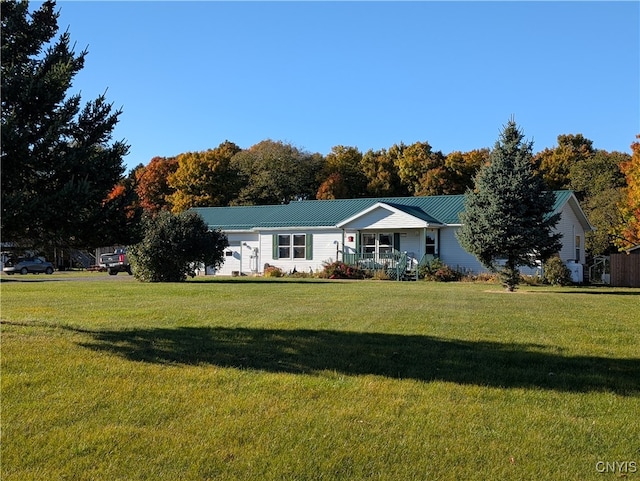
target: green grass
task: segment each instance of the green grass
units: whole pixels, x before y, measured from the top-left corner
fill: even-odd
[[[561,479],[565,480],[640,479],[640,291],[631,289],[524,287],[512,295],[493,285],[359,281],[197,280],[181,284],[141,284],[127,277],[93,273],[69,282],[71,275],[2,277],[2,425],[1,474],[2,480],[308,480]],[[597,462],[636,462],[636,472],[598,472]]]

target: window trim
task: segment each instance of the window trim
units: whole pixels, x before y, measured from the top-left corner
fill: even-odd
[[[291,232],[289,233],[274,233],[272,237],[273,247],[272,259],[295,260],[313,260],[313,234],[304,232]],[[281,244],[281,238],[288,238],[288,244]],[[288,249],[288,255],[281,255],[281,249]]]
[[[427,255],[438,256],[438,229],[427,229],[425,233],[425,254]]]
[[[398,250],[399,244],[399,233],[390,232],[386,231],[382,232],[368,232],[364,231],[360,233],[359,253],[363,255],[371,255],[376,258],[388,256],[394,253],[393,252]],[[374,244],[369,244],[365,243],[365,236],[369,236],[373,237]],[[381,243],[380,239],[383,236],[388,236],[391,243]]]

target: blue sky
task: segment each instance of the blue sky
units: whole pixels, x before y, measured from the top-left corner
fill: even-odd
[[[89,48],[84,70],[77,75],[70,93],[80,92],[85,102],[106,91],[108,100],[124,110],[114,136],[131,144],[130,154],[124,159],[128,168],[147,163],[155,156],[172,156],[183,152],[207,150],[228,139],[245,149],[265,139],[286,141],[310,152],[329,153],[334,145],[356,146],[363,152],[389,147],[400,142],[426,141],[444,153],[493,146],[503,125],[513,116],[537,151],[556,146],[558,134],[582,133],[600,149],[626,152],[640,130],[640,2],[167,2],[58,1],[60,30],[68,28],[77,51]]]

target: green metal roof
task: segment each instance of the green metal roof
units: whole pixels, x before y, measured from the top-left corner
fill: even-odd
[[[563,190],[561,191],[554,191],[555,197],[555,202],[553,208],[554,213],[558,211],[569,199],[573,195],[573,191],[567,190]]]
[[[459,213],[464,210],[464,195],[441,195],[422,197],[398,197],[296,201],[282,205],[222,207],[207,207],[193,208],[192,210],[199,213],[209,227],[226,231],[241,230],[252,230],[256,228],[317,227],[334,227],[341,222],[379,203],[386,204],[431,224],[460,224]],[[573,194],[571,191],[557,191],[554,212],[561,208]]]
[[[199,214],[210,228],[217,228],[225,230],[250,230],[262,223],[263,220],[277,215],[283,206],[279,205],[268,205],[266,206],[247,206],[225,207],[201,207],[191,209]]]

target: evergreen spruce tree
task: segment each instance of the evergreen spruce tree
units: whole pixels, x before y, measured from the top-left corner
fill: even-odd
[[[551,232],[559,219],[559,214],[551,215],[555,199],[554,193],[545,191],[542,178],[535,173],[532,161],[532,142],[524,142],[524,137],[512,118],[501,133],[500,137],[490,155],[489,164],[481,168],[475,182],[475,190],[466,192],[464,201],[465,211],[459,216],[463,225],[457,234],[460,244],[469,252],[476,256],[483,265],[494,272],[499,272],[503,283],[509,291],[513,291],[519,283],[519,266],[535,266],[537,260],[544,261],[560,249],[560,234]]]
[[[121,111],[114,111],[103,95],[83,106],[79,95],[66,95],[75,75],[83,68],[86,51],[75,55],[68,31],[56,38],[58,17],[54,1],[46,1],[31,12],[27,1],[6,0],[1,3],[1,160],[2,232],[3,240],[21,244],[26,247],[91,247],[108,244],[114,241],[104,205],[107,197],[124,172],[122,158],[129,150],[124,142],[111,142],[112,133]]]

